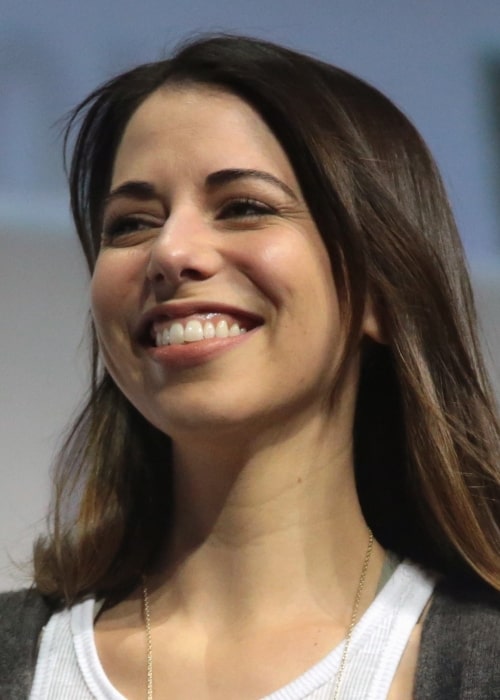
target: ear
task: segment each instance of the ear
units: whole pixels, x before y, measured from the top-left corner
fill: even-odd
[[[376,309],[370,296],[368,296],[365,307],[361,329],[363,335],[380,344],[387,344],[387,338],[383,328],[380,311]]]

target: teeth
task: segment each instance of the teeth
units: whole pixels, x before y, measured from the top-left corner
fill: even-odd
[[[202,325],[199,320],[190,320],[186,325],[184,331],[184,341],[189,343],[192,342],[199,341],[204,339],[204,334]]]
[[[181,323],[176,322],[170,327],[169,340],[169,344],[172,345],[182,344],[184,341],[184,328]]]
[[[198,342],[205,339],[235,337],[246,332],[246,328],[240,328],[239,323],[233,322],[230,327],[224,318],[215,324],[211,321],[202,322],[196,319],[191,319],[184,325],[176,320],[170,327],[159,330],[154,334],[155,343],[157,347],[168,345],[177,345],[188,343]]]
[[[204,322],[203,331],[203,335],[205,339],[210,339],[215,337],[215,327],[213,323],[209,321]]]
[[[226,320],[222,320],[217,323],[217,324],[215,328],[215,336],[218,338],[224,338],[228,337],[229,333],[228,324]]]

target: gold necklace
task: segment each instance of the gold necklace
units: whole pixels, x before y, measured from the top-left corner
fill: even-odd
[[[145,577],[143,577],[143,611],[146,633],[146,640],[147,676],[147,689],[146,696],[147,700],[153,700],[153,659],[152,642],[151,621],[149,597]]]
[[[369,539],[355,596],[351,617],[344,644],[342,656],[336,678],[334,692],[332,700],[338,700],[340,696],[341,683],[347,663],[347,658],[353,631],[357,622],[358,612],[362,594],[365,586],[367,573],[372,553],[374,540],[372,531],[369,528]],[[148,590],[145,576],[143,579],[143,613],[146,635],[146,696],[147,700],[153,700],[153,660],[152,639],[150,605]]]
[[[334,693],[332,700],[338,700],[340,696],[341,683],[346,666],[348,653],[354,628],[356,624],[357,620],[360,602],[365,585],[368,568],[370,562],[374,539],[371,529],[368,529],[369,535],[369,539],[355,596],[351,617],[344,644],[343,651],[338,671],[336,675],[336,679]]]

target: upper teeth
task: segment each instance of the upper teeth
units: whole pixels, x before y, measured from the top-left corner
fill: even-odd
[[[195,342],[216,337],[223,338],[237,336],[246,332],[246,328],[241,328],[237,322],[232,322],[230,326],[225,319],[220,320],[214,324],[214,323],[208,320],[202,322],[196,319],[188,320],[184,325],[180,322],[175,322],[170,325],[171,326],[156,330],[155,337],[156,346],[172,345]]]

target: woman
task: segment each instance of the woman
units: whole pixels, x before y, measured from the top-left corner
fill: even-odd
[[[344,71],[269,43],[238,37],[217,37],[191,42],[168,60],[135,68],[95,91],[73,113],[69,131],[83,118],[75,143],[70,175],[73,215],[92,276],[92,315],[96,341],[92,393],[63,450],[57,480],[52,534],[35,547],[35,591],[4,598],[4,629],[10,625],[3,666],[9,666],[7,697],[56,698],[309,698],[497,698],[500,682],[494,659],[499,650],[499,430],[478,347],[472,299],[458,236],[437,170],[421,138],[403,115],[379,92]]]

